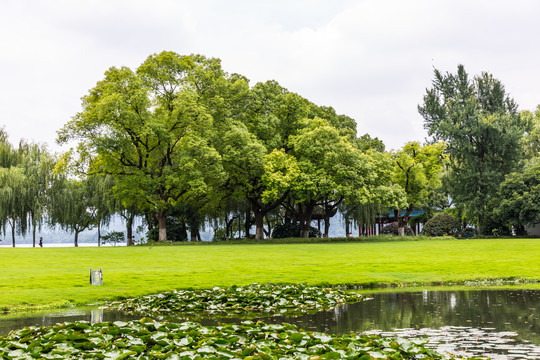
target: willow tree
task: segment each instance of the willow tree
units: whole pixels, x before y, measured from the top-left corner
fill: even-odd
[[[36,247],[36,230],[40,229],[47,215],[47,211],[50,206],[50,192],[52,189],[52,183],[57,177],[53,171],[56,161],[54,157],[48,152],[45,146],[31,143],[21,142],[19,146],[20,165],[23,169],[25,177],[20,196],[21,204],[23,211],[23,219],[21,219],[21,228],[23,233],[25,233],[27,223],[31,228],[32,232],[33,246]]]
[[[113,215],[117,211],[116,202],[113,196],[112,191],[114,184],[113,176],[103,176],[95,175],[88,178],[86,181],[91,182],[90,186],[94,189],[91,193],[90,205],[95,209],[95,217],[98,234],[98,246],[101,246],[101,227],[109,224]],[[129,238],[127,243],[129,246]]]
[[[25,175],[24,170],[20,165],[20,159],[18,153],[8,141],[7,134],[4,129],[0,129],[0,224],[5,236],[6,230],[6,225],[9,224],[11,228],[12,245],[15,247],[15,235],[17,223],[21,224],[21,218],[24,218],[24,212],[22,204],[22,197],[21,195],[24,190]]]
[[[80,233],[85,230],[90,230],[97,226],[98,222],[97,213],[97,208],[93,201],[95,192],[99,189],[96,181],[86,179],[82,180],[69,180],[64,178],[62,181],[57,181],[54,185],[54,196],[52,199],[52,204],[49,215],[51,223],[59,224],[62,229],[72,232],[74,235],[74,246],[78,247]]]
[[[141,211],[152,211],[159,225],[159,241],[167,241],[166,222],[167,211],[173,204],[208,194],[213,183],[221,180],[221,167],[219,155],[209,143],[212,127],[212,117],[202,103],[200,95],[207,90],[208,79],[220,78],[224,76],[217,60],[196,55],[181,56],[171,51],[150,56],[134,71],[126,67],[109,69],[102,80],[83,99],[83,108],[59,133],[58,142],[63,143],[73,139],[80,141],[75,151],[81,159],[90,161],[89,173],[111,175],[115,181],[114,194],[126,206],[136,205]],[[63,159],[70,159],[69,153]]]

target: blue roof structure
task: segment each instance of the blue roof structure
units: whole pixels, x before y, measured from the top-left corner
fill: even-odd
[[[422,209],[414,209],[410,215],[410,217],[414,217],[423,214],[425,211]],[[394,209],[389,209],[388,213],[386,214],[382,214],[381,217],[394,218],[395,218]]]

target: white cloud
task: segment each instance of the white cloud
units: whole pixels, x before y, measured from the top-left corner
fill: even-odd
[[[80,109],[80,98],[101,79],[108,66],[136,66],[149,55],[165,49],[184,54],[198,53],[221,58],[225,71],[242,73],[254,82],[274,79],[287,88],[319,104],[333,107],[357,120],[360,133],[368,133],[384,140],[388,148],[397,148],[409,140],[424,140],[423,122],[416,109],[432,79],[433,66],[445,71],[455,71],[457,64],[463,63],[471,75],[487,70],[503,82],[522,108],[533,109],[540,100],[540,94],[536,85],[540,80],[540,74],[536,68],[540,58],[535,39],[539,29],[536,19],[540,6],[536,1],[352,1],[265,0],[257,1],[177,1],[171,0],[133,1],[5,0],[0,3],[0,125],[5,125],[13,143],[22,137],[54,145],[55,132]]]

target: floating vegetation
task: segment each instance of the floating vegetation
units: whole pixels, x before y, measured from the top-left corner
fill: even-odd
[[[205,290],[178,290],[128,299],[107,304],[104,308],[109,309],[114,309],[145,314],[159,313],[163,314],[180,313],[194,317],[201,317],[215,315],[226,317],[259,317],[279,315],[297,315],[334,308],[346,303],[358,302],[367,299],[364,295],[346,292],[340,289],[309,286],[302,284],[289,285],[275,284],[252,284],[247,286],[234,286],[227,288],[216,287]]]
[[[87,322],[64,323],[49,327],[27,327],[0,338],[0,359],[65,359],[69,358],[88,359],[221,359],[353,359],[368,360],[377,358],[392,359],[442,359],[441,355],[411,340],[385,339],[375,335],[353,335],[331,336],[325,334],[300,330],[289,324],[270,325],[260,322],[246,321],[239,325],[226,325],[214,327],[206,327],[194,322],[179,323],[157,322],[144,318],[138,321],[91,324]]]

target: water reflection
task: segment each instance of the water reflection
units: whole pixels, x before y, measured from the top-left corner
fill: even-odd
[[[17,317],[12,315],[6,316],[0,316],[0,336],[6,334],[15,329],[20,329],[26,326],[51,326],[58,323],[78,321],[89,321],[93,323],[100,322],[119,321],[123,321],[140,319],[141,316],[136,315],[132,315],[117,311],[113,312],[104,312],[102,309],[92,308],[86,309],[74,309],[58,311],[38,313],[29,314]]]
[[[539,317],[540,291],[524,290],[512,291],[486,291],[434,291],[418,293],[403,293],[375,294],[370,301],[354,304],[349,304],[334,310],[293,319],[285,319],[304,328],[318,330],[323,330],[333,333],[341,333],[361,332],[376,329],[385,331],[404,328],[431,328],[435,329],[445,326],[463,326],[479,328],[490,328],[496,331],[502,332],[506,331],[518,333],[521,338],[540,345],[540,321]]]
[[[328,311],[296,317],[278,316],[262,319],[270,323],[288,322],[293,323],[304,329],[339,334],[367,331],[377,329],[384,331],[407,328],[419,329],[424,328],[437,329],[446,326],[464,326],[482,329],[488,328],[498,332],[516,332],[519,338],[540,345],[540,323],[539,316],[540,290],[514,290],[510,291],[492,290],[483,291],[425,291],[418,293],[382,293],[373,295],[372,300],[355,304],[350,304]],[[95,309],[80,309],[58,312],[52,312],[21,317],[12,317],[0,316],[0,335],[6,334],[11,330],[31,325],[38,326],[49,326],[60,322],[84,320],[95,322],[139,319],[142,315],[131,315],[118,311],[106,311]],[[220,322],[240,322],[242,319],[220,319],[214,318],[201,321],[205,325],[214,325]],[[167,319],[174,321],[187,320],[181,316]]]

